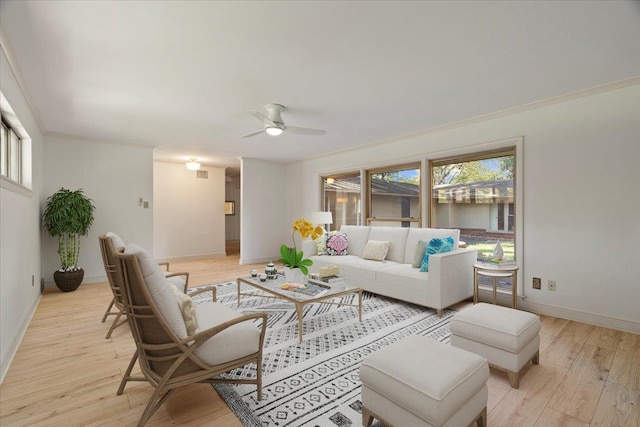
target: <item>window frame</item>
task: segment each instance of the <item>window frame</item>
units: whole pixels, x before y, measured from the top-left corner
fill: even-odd
[[[376,221],[393,222],[401,223],[400,227],[405,227],[402,223],[409,223],[408,228],[413,223],[420,227],[422,223],[423,211],[423,172],[421,160],[412,162],[398,164],[381,167],[366,169],[366,185],[365,220],[366,225],[376,226],[371,223]],[[387,172],[392,172],[413,169],[419,170],[420,178],[418,182],[418,199],[417,203],[418,213],[418,217],[374,217],[372,213],[373,209],[373,200],[371,181],[372,175]]]
[[[426,157],[425,172],[426,187],[429,195],[426,199],[426,206],[427,216],[426,226],[431,228],[432,220],[432,180],[432,162],[437,162],[448,159],[471,158],[475,155],[481,155],[491,153],[498,153],[513,149],[514,154],[513,183],[515,213],[514,242],[514,257],[519,268],[517,274],[517,295],[524,300],[526,287],[523,278],[525,277],[524,226],[524,163],[523,157],[524,149],[524,137],[520,136],[507,139],[435,153]]]
[[[29,197],[33,197],[32,184],[32,141],[26,130],[9,104],[3,93],[0,90],[0,119],[2,126],[0,129],[3,133],[5,137],[2,142],[3,146],[0,155],[4,170],[0,175],[0,186],[5,189]]]
[[[358,212],[356,215],[356,224],[347,224],[350,225],[362,225],[363,194],[362,170],[356,170],[352,171],[347,171],[339,173],[325,173],[320,175],[319,186],[320,184],[321,204],[321,209],[324,211],[331,211],[333,216],[333,223],[331,228],[335,229],[339,229],[338,223],[338,219],[336,216],[336,206],[328,206],[325,188],[325,184],[328,179],[341,179],[358,177],[360,182],[360,191],[358,194],[359,200]]]

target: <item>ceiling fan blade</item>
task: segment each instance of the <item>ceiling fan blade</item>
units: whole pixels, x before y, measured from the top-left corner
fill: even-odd
[[[266,116],[256,111],[251,110],[247,112],[264,123],[274,127],[278,126],[270,119]]]
[[[324,130],[307,128],[291,126],[286,126],[285,131],[286,132],[288,132],[301,135],[325,135],[326,131]]]
[[[265,132],[264,130],[259,130],[261,131],[254,132],[243,136],[243,138],[251,137]]]

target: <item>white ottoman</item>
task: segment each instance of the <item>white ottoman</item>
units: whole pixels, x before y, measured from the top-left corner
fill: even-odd
[[[362,384],[362,403],[363,425],[370,427],[374,417],[389,427],[466,426],[476,421],[480,427],[486,426],[488,390],[486,384],[489,374],[488,362],[478,355],[444,344],[423,336],[411,336],[375,352],[365,358],[360,369],[360,377]]]
[[[479,303],[454,315],[450,321],[451,345],[474,353],[486,358],[491,366],[507,372],[512,387],[518,389],[522,369],[530,360],[535,364],[539,364],[539,346],[540,342],[539,333],[541,326],[539,317],[534,314],[501,306]]]

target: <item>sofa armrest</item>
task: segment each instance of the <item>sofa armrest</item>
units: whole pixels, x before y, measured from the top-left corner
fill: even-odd
[[[477,259],[477,250],[469,248],[462,248],[450,252],[439,254],[430,255],[429,262],[428,299],[435,305],[439,306],[434,308],[441,309],[473,296],[473,266]]]

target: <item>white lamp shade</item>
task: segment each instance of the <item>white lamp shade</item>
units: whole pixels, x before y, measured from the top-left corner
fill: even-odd
[[[332,212],[311,212],[309,222],[316,225],[323,224],[333,224],[332,216]]]

